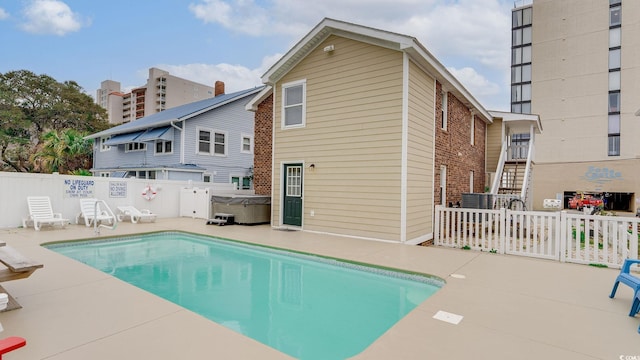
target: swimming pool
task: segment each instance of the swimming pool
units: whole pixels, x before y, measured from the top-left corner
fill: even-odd
[[[110,239],[45,245],[49,249],[82,262],[197,313],[220,324],[294,357],[304,359],[340,359],[357,355],[398,321],[435,292],[445,283],[440,279],[424,275],[399,272],[326,258],[180,232],[166,232]]]

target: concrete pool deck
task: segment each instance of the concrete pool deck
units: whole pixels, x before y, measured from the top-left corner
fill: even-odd
[[[354,359],[619,359],[623,356],[640,358],[640,317],[628,317],[632,294],[630,287],[620,286],[616,299],[609,299],[608,295],[619,270],[527,258],[434,247],[418,247],[302,232],[273,230],[270,226],[224,226],[206,225],[204,220],[181,218],[160,220],[150,224],[119,223],[117,230],[101,229],[101,236],[106,237],[165,230],[181,230],[430,274],[443,278],[448,283],[434,295],[421,304]],[[27,346],[4,355],[6,360],[37,359],[66,360],[141,359],[288,359],[287,355],[230,330],[187,310],[94,269],[44,248],[40,244],[55,241],[94,238],[93,229],[71,224],[65,230],[1,229],[0,239],[32,259],[43,263],[44,267],[25,279],[1,283],[3,287],[22,305],[22,309],[0,313],[0,322],[4,328],[0,338],[17,335],[27,339]],[[440,310],[464,316],[458,326],[434,318]]]

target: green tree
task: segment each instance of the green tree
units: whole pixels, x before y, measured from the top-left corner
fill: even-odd
[[[34,165],[36,171],[44,172],[76,173],[83,173],[83,170],[87,170],[91,167],[92,145],[92,140],[85,139],[83,135],[74,129],[68,129],[61,131],[53,130],[46,133],[42,136],[43,140],[38,149],[31,157],[31,161]]]
[[[37,75],[27,69],[0,74],[0,169],[22,172],[44,171],[56,167],[57,160],[46,160],[42,156],[34,156],[42,150],[43,136],[51,131],[60,131],[57,136],[64,136],[66,129],[73,129],[77,131],[76,135],[97,132],[109,127],[106,110],[94,103],[92,98],[83,92],[82,88],[74,81],[59,82],[47,75]],[[78,166],[86,166],[86,159],[79,155],[75,160],[62,164],[66,171],[76,170]],[[60,143],[79,146],[77,140],[67,139]],[[48,166],[41,166],[33,162],[42,161]]]

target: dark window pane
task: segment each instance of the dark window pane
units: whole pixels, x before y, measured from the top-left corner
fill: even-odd
[[[210,144],[205,142],[200,142],[199,145],[199,152],[209,153],[210,151]]]
[[[612,112],[620,112],[620,93],[609,93],[609,107],[608,111],[611,113]]]
[[[215,144],[215,154],[218,154],[223,155],[224,153],[224,148],[225,150],[224,144]]]
[[[621,23],[621,6],[618,6],[610,8],[610,26],[620,25]]]

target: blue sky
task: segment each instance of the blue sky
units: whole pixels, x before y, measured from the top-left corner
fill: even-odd
[[[104,79],[119,81],[124,90],[145,84],[149,67],[158,67],[178,76],[209,85],[218,80],[225,81],[227,93],[261,84],[260,78],[268,68],[325,17],[354,23],[414,36],[450,70],[488,110],[509,110],[510,22],[514,1],[496,0],[327,0],[318,1],[290,0],[164,0],[148,1],[112,0],[108,1],[74,0],[0,0],[0,73],[24,69],[54,77],[57,81],[74,80],[92,97]]]

